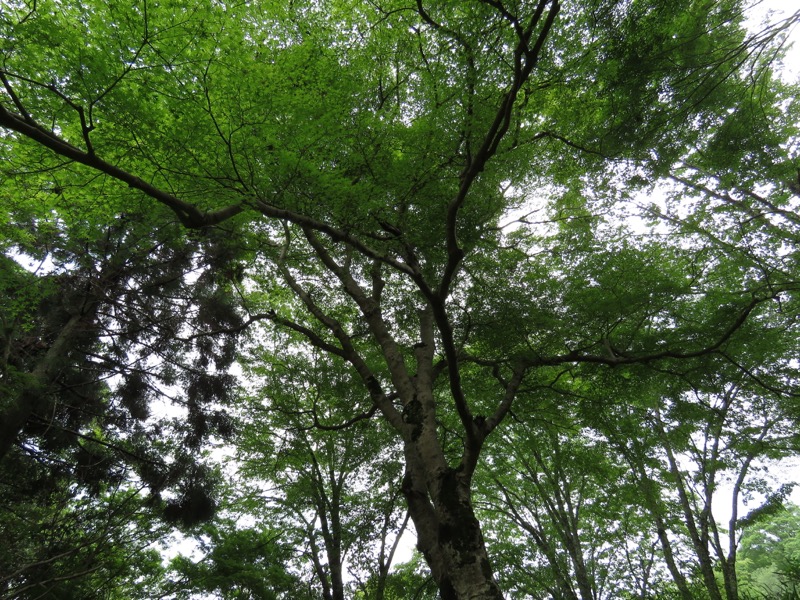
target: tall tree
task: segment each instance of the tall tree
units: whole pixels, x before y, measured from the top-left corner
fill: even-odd
[[[347,420],[381,414],[403,448],[405,474],[402,487],[422,552],[444,599],[501,598],[472,500],[473,479],[487,440],[532,390],[565,370],[575,382],[624,377],[625,372],[716,373],[731,367],[783,397],[794,394],[795,369],[786,356],[747,349],[763,327],[782,349],[795,334],[796,253],[756,225],[778,228],[790,214],[796,125],[780,110],[793,103],[793,91],[773,78],[771,67],[783,33],[799,16],[749,35],[741,2],[579,2],[539,1],[403,2],[300,1],[286,5],[142,0],[126,6],[107,2],[11,4],[3,12],[0,125],[7,154],[40,164],[38,176],[69,168],[76,177],[134,190],[189,230],[223,227],[230,251],[216,269],[240,271],[241,320],[218,318],[196,340],[229,333],[249,323],[268,340],[287,340],[283,352],[300,355],[312,347],[349,366],[365,390]],[[649,188],[670,177],[680,204],[661,208],[636,199],[634,192]],[[632,216],[660,221],[649,239],[619,222]],[[730,235],[714,237],[710,222],[739,225]],[[198,368],[188,388],[203,391],[210,382]],[[120,209],[109,205],[92,219],[110,222]],[[510,214],[531,210],[509,227]]]
[[[647,547],[652,538],[650,522],[636,506],[637,489],[629,480],[624,464],[600,436],[575,429],[574,415],[557,414],[539,405],[535,413],[539,419],[527,419],[509,426],[505,436],[492,441],[498,449],[490,448],[491,464],[478,482],[479,513],[485,522],[502,571],[502,579],[521,597],[546,597],[580,600],[618,597],[624,592],[646,594],[653,583],[648,571],[653,569],[653,556],[647,558]],[[632,554],[641,560],[631,560]]]
[[[89,596],[123,588],[122,596],[137,597],[159,575],[160,561],[152,548],[169,534],[165,523],[188,527],[214,514],[214,470],[200,451],[207,437],[224,433],[231,429],[222,409],[228,389],[222,368],[233,359],[232,347],[219,338],[194,337],[198,332],[230,324],[224,304],[217,299],[226,277],[208,276],[207,260],[223,251],[211,235],[187,239],[180,228],[145,210],[128,190],[107,190],[101,183],[84,181],[66,167],[54,173],[33,168],[23,176],[18,172],[32,157],[16,152],[4,161],[3,214],[0,224],[0,348],[0,518],[12,539],[1,568],[6,596],[24,598],[43,594]],[[113,204],[120,210],[112,221],[95,218]],[[174,415],[183,414],[186,420],[172,420],[157,413],[170,404]],[[136,568],[155,567],[144,576]]]
[[[256,346],[249,362],[262,385],[248,405],[241,408],[241,418],[237,424],[238,439],[236,460],[243,483],[240,488],[241,500],[233,509],[272,527],[280,525],[284,541],[292,539],[299,558],[292,565],[300,572],[307,573],[325,600],[344,600],[352,589],[370,579],[374,600],[382,600],[392,562],[408,519],[403,513],[400,486],[402,472],[399,449],[384,424],[364,421],[348,422],[348,416],[362,394],[359,382],[340,364],[329,365],[311,355],[291,356]]]

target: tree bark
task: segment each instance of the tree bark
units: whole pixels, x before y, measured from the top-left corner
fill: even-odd
[[[656,429],[667,457],[670,472],[674,480],[684,520],[699,566],[709,597],[713,600],[723,600],[714,570],[714,565],[709,550],[709,543],[701,522],[701,528],[699,529],[685,484],[684,474],[680,470],[671,444],[657,410],[656,414],[658,418],[655,424]]]
[[[417,532],[418,546],[430,568],[443,600],[501,600],[503,595],[494,577],[479,522],[475,516],[470,493],[470,482],[459,470],[451,468],[443,469],[435,478],[432,487],[422,483],[414,467],[419,462],[413,455],[407,462],[406,474],[403,485],[403,492],[408,502],[409,512]],[[417,454],[411,449],[407,448],[407,452]]]

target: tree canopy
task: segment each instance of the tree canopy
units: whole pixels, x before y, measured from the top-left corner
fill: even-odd
[[[133,597],[143,581],[157,580],[161,596],[382,598],[431,596],[429,577],[443,600],[503,598],[739,598],[738,542],[782,506],[792,487],[772,478],[766,467],[798,453],[799,172],[797,85],[779,77],[783,44],[800,14],[752,25],[752,7],[741,1],[500,0],[227,2],[18,0],[0,7],[0,250],[0,458],[3,522],[12,523],[16,549],[1,554],[0,591],[15,598],[76,596],[63,581]],[[172,526],[198,538],[206,558],[159,564],[149,548]],[[398,538],[410,521],[420,556],[392,572]],[[28,497],[21,480],[42,481],[41,502]],[[733,515],[723,524],[714,516],[724,495]],[[54,532],[72,520],[82,524],[74,537]],[[122,550],[142,556],[133,571]]]

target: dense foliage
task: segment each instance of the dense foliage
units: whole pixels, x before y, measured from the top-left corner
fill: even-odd
[[[14,0],[0,6],[0,521],[9,541],[0,552],[0,595],[18,599],[95,597],[396,599],[403,598],[739,598],[796,594],[797,556],[787,532],[797,513],[786,505],[792,486],[773,467],[799,453],[800,175],[796,84],[779,78],[782,45],[800,15],[753,24],[749,6],[739,1],[508,0],[227,2]],[[405,531],[415,532],[418,553],[397,567]],[[178,532],[196,551],[160,555]]]

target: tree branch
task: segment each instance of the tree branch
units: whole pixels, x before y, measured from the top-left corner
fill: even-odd
[[[526,367],[539,366],[554,366],[566,363],[584,363],[603,364],[611,366],[637,364],[645,364],[667,359],[684,359],[697,358],[719,352],[721,348],[741,327],[755,308],[762,303],[773,299],[773,295],[763,298],[754,297],[748,305],[744,307],[732,324],[724,331],[716,341],[700,349],[687,352],[679,352],[672,350],[667,350],[646,354],[636,355],[613,353],[605,353],[601,355],[587,354],[577,351],[549,357],[529,357],[523,360]]]
[[[99,158],[90,151],[84,151],[72,145],[60,137],[40,126],[29,117],[14,114],[0,104],[0,126],[16,132],[46,147],[58,155],[96,170],[141,191],[173,211],[184,226],[188,228],[199,228],[217,224],[242,212],[245,207],[241,204],[237,204],[212,212],[203,212],[195,206],[179,199],[132,174]]]

